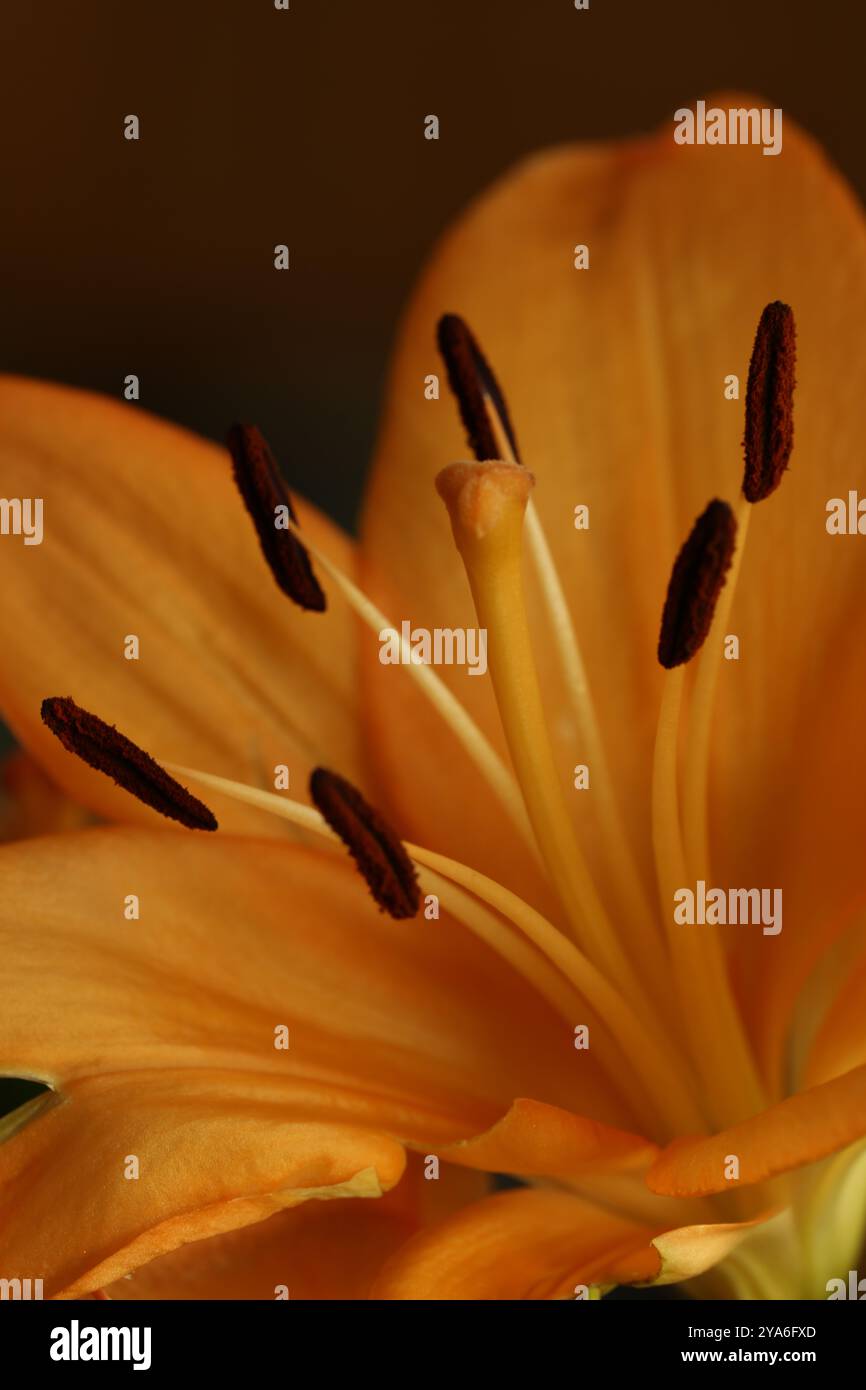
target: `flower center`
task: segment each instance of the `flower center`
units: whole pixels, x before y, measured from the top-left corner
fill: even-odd
[[[624,830],[569,605],[530,494],[535,480],[522,465],[502,390],[467,326],[453,314],[440,321],[439,342],[476,461],[449,465],[436,478],[470,584],[480,626],[487,631],[490,675],[511,759],[510,769],[437,673],[400,652],[408,672],[450,728],[543,866],[563,908],[562,930],[500,883],[453,859],[403,841],[350,783],[320,767],[311,778],[312,807],[202,771],[156,762],[115,729],[64,699],[46,700],[42,717],[66,747],[156,809],[195,829],[215,829],[215,817],[169,774],[178,773],[347,845],[377,904],[397,919],[417,915],[422,893],[437,893],[444,907],[504,958],[572,1025],[588,1010],[595,1021],[594,1051],[646,1134],[661,1140],[735,1122],[761,1109],[765,1100],[715,928],[685,933],[673,923],[673,888],[686,880],[686,866],[707,868],[707,764],[719,644],[702,654],[691,706],[684,774],[686,841],[680,818],[678,752],[684,669],[732,602],[745,533],[746,503],[764,499],[777,486],[790,454],[794,351],[793,319],[786,305],[765,309],[755,342],[747,403],[745,498],[736,517],[724,502],[710,502],[676,560],[662,620],[658,659],[668,670],[657,735],[653,782],[652,826],[661,911],[653,907]],[[256,529],[265,558],[281,590],[307,610],[322,611],[326,605],[311,554],[372,632],[397,628],[322,551],[303,536],[275,460],[258,430],[235,425],[228,438],[237,484]],[[548,730],[527,619],[522,578],[524,529],[575,721],[593,767],[613,901],[603,901],[572,825]]]

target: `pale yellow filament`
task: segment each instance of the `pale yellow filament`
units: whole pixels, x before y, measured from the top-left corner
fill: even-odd
[[[502,932],[500,919],[488,908],[458,886],[456,882],[443,877],[431,869],[422,867],[417,875],[422,892],[435,894],[451,914],[460,920],[482,941],[504,959],[509,966],[532,986],[572,1028],[575,1020],[575,993],[570,984],[548,960],[520,935],[514,932]]]
[[[623,1059],[615,1079],[624,1083],[623,1066],[631,1071],[652,1099],[654,1116],[668,1126],[670,1135],[698,1132],[703,1128],[702,1118],[687,1085],[683,1085],[680,1060],[660,1033],[644,1024],[628,1002],[582,952],[535,909],[497,882],[474,870],[429,850],[406,844],[409,855],[434,868],[475,893],[508,918],[555,963],[581,996],[589,1003],[619,1046]]]
[[[715,1124],[724,1128],[764,1109],[766,1102],[733,994],[716,928],[707,924],[684,925],[674,922],[675,890],[690,887],[681,832],[678,785],[678,747],[684,668],[680,666],[666,675],[655,746],[652,803],[653,837],[662,917],[668,936],[682,1014],[703,1085],[708,1115]]]
[[[723,638],[727,631],[745,547],[752,505],[741,495],[736,511],[737,543],[728,576],[719,598],[710,632],[698,659],[696,676],[689,708],[686,758],[684,765],[684,827],[686,858],[693,878],[709,878],[711,866],[709,843],[709,763],[712,721],[716,691],[723,658]]]
[[[598,806],[600,827],[607,846],[609,862],[617,866],[613,886],[631,934],[641,938],[641,957],[657,999],[663,990],[662,945],[655,916],[640,878],[618,806],[584,660],[560,577],[534,500],[530,497],[525,510],[527,546],[537,574],[555,650],[575,722],[582,735],[591,772],[594,803]],[[502,459],[518,463],[493,398],[485,393],[488,418]]]

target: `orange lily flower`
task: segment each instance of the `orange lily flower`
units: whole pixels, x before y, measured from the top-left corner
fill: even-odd
[[[858,540],[827,535],[826,501],[858,486],[862,465],[866,236],[859,208],[815,147],[786,121],[784,152],[768,161],[753,147],[677,147],[671,130],[621,146],[564,147],[528,161],[477,202],[435,253],[403,324],[357,548],[308,505],[287,526],[328,593],[327,612],[299,612],[269,580],[221,450],[119,403],[19,379],[0,385],[4,488],[45,501],[45,544],[25,552],[0,543],[0,707],[24,746],[70,798],[114,824],[0,847],[0,1070],[53,1088],[0,1123],[0,1278],[43,1278],[47,1296],[186,1297],[554,1298],[592,1296],[617,1283],[681,1282],[696,1296],[817,1298],[855,1266],[866,1228],[866,922],[859,859],[866,768],[855,730],[866,663]],[[742,501],[742,407],[724,397],[725,377],[743,375],[761,309],[792,305],[798,330],[794,456],[777,492]],[[42,723],[42,700],[67,696],[117,726],[205,798],[220,824],[219,837],[173,829],[103,774],[112,760],[89,724],[89,767],[67,751],[85,737],[61,698]],[[657,662],[658,624],[675,554],[711,498],[728,499],[680,594],[688,620],[716,549],[704,647]],[[490,681],[451,667],[383,666],[377,632],[406,620],[421,629],[487,629]],[[675,925],[672,891],[698,882],[781,887],[785,927]],[[480,462],[452,464],[467,452],[457,413],[429,389],[437,322],[454,309],[477,331],[509,406],[456,318],[440,334]],[[773,411],[788,365],[770,341],[770,370],[755,369],[760,446],[780,470]],[[373,889],[405,922],[379,912],[328,827],[346,839]],[[296,794],[323,765],[342,775],[312,781],[316,810]],[[524,1185],[490,1194],[489,1175],[503,1172]],[[590,246],[591,269],[573,268],[574,243]],[[725,635],[739,637],[740,660],[721,660]],[[290,769],[291,788],[271,791],[278,766]]]

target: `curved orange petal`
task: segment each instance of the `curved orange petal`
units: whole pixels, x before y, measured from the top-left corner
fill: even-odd
[[[750,1119],[709,1137],[677,1140],[665,1149],[650,1169],[646,1181],[652,1192],[679,1197],[719,1193],[737,1186],[749,1185],[812,1162],[847,1146],[866,1134],[866,1066],[860,1066],[845,1074],[782,1101]],[[739,1158],[739,1182],[727,1179],[724,1175],[730,1154]]]
[[[641,1137],[537,1101],[522,1098],[515,1101],[506,1114],[485,1133],[446,1147],[441,1155],[452,1162],[489,1171],[552,1178],[577,1178],[601,1171],[607,1174],[635,1172],[647,1167],[660,1151],[655,1144]]]
[[[45,696],[68,695],[119,728],[157,757],[273,788],[275,764],[288,765],[293,788],[304,789],[308,768],[323,760],[364,781],[355,710],[355,622],[340,600],[323,615],[302,612],[283,596],[272,579],[234,483],[227,451],[157,419],[136,407],[55,386],[9,377],[0,379],[0,456],[6,496],[44,499],[43,542],[32,547],[10,536],[0,548],[0,583],[5,597],[0,616],[0,709],[18,737],[67,793],[105,817],[152,824],[156,815],[67,753],[40,723],[40,704]],[[286,824],[223,798],[215,798],[214,809],[223,828],[282,835]],[[301,523],[345,569],[353,565],[349,542],[312,507],[301,506]],[[124,659],[124,639],[133,633],[139,640],[139,660]]]
[[[651,1283],[659,1285],[684,1282],[702,1275],[732,1254],[760,1228],[766,1226],[770,1217],[763,1215],[747,1221],[732,1223],[707,1223],[676,1228],[653,1238],[652,1244],[659,1257],[659,1268]]]
[[[270,1300],[287,1295],[293,1301],[309,1299],[364,1299],[384,1262],[411,1235],[411,1228],[393,1212],[380,1211],[388,1200],[386,1196],[373,1203],[354,1200],[343,1203],[312,1203],[278,1214],[254,1226],[191,1244],[157,1259],[107,1287],[108,1297],[121,1300]]]
[[[377,1197],[400,1179],[405,1161],[401,1145],[383,1135],[350,1126],[307,1121],[293,1114],[292,1088],[274,1076],[213,1071],[168,1069],[149,1073],[128,1072],[83,1079],[69,1085],[63,1101],[46,1107],[0,1146],[0,1264],[6,1277],[42,1278],[46,1297],[75,1298],[103,1287],[141,1265],[192,1241],[233,1231],[307,1200],[357,1196]]]
[[[617,1123],[616,1103],[596,1066],[575,1068],[570,1030],[534,992],[448,914],[399,924],[378,912],[347,858],[274,841],[205,837],[115,827],[15,843],[0,849],[0,1071],[60,1084],[95,1073],[191,1066],[234,1068],[291,1078],[306,1089],[318,1115],[377,1125],[420,1143],[446,1143],[481,1131],[498,1118],[519,1089],[556,1105],[586,1101],[587,1112],[606,1123]],[[139,899],[140,919],[126,920],[124,906],[132,893]],[[275,1048],[275,1028],[289,1028],[289,1050]]]
[[[293,1301],[313,1299],[365,1299],[384,1262],[417,1231],[427,1216],[428,1197],[434,1197],[438,1206],[449,1208],[482,1196],[483,1179],[451,1167],[442,1167],[438,1181],[423,1181],[420,1160],[410,1155],[409,1168],[397,1185],[374,1202],[355,1199],[343,1202],[309,1202],[250,1227],[190,1244],[141,1267],[106,1289],[109,1298],[125,1300],[162,1299],[221,1299],[266,1300],[287,1295]],[[407,1189],[416,1194],[407,1201]]]
[[[649,1244],[651,1229],[611,1214],[576,1197],[551,1191],[525,1189],[498,1194],[463,1210],[449,1220],[415,1237],[388,1262],[372,1289],[375,1299],[426,1300],[494,1300],[575,1297],[575,1286],[643,1282],[658,1270],[658,1257]]]
[[[862,214],[844,183],[785,113],[784,152],[768,160],[754,146],[677,146],[670,121],[654,136],[625,143],[559,148],[527,160],[478,199],[441,244],[412,301],[400,335],[362,532],[364,579],[395,615],[429,628],[474,625],[469,592],[433,482],[437,470],[468,451],[435,354],[435,322],[447,310],[467,317],[506,392],[524,461],[537,477],[534,497],[570,600],[617,785],[646,878],[651,883],[648,798],[661,675],[654,653],[662,602],[675,551],[710,497],[735,499],[741,485],[744,381],[757,320],[765,304],[778,298],[792,304],[799,329],[794,456],[779,492],[756,508],[730,625],[742,644],[740,662],[723,662],[711,797],[714,869],[720,883],[781,885],[786,899],[783,934],[734,943],[754,957],[744,975],[753,1023],[774,1062],[793,995],[820,941],[860,885],[859,835],[866,803],[866,748],[856,736],[866,669],[862,593],[866,553],[854,540],[827,536],[825,502],[864,483],[866,239]],[[362,646],[367,719],[388,770],[392,794],[415,838],[431,837],[496,873],[519,875],[510,831],[494,808],[478,818],[483,791],[455,747],[420,716],[398,673],[379,665],[374,641]],[[558,680],[546,619],[533,587],[530,615],[563,783],[581,754]],[[444,666],[441,671],[495,739],[498,728],[488,682]],[[589,795],[570,797],[584,845],[597,850],[596,810]],[[434,370],[442,376],[442,399],[425,399],[424,378]],[[761,105],[761,101],[725,93],[710,100],[723,107]],[[403,774],[406,742],[417,727],[411,787]],[[572,513],[579,502],[590,507],[590,529],[576,532]],[[590,246],[590,270],[573,269],[574,244]],[[740,379],[740,401],[725,400],[725,377]],[[795,756],[809,747],[809,776]]]
[[[582,1198],[542,1189],[524,1190],[492,1196],[461,1211],[440,1225],[421,1232],[390,1259],[373,1286],[372,1297],[379,1299],[539,1299],[585,1297],[584,1288],[622,1284],[672,1284],[695,1279],[717,1266],[768,1222],[766,1216],[735,1223],[706,1223],[665,1229],[660,1218],[652,1225],[624,1217]]]

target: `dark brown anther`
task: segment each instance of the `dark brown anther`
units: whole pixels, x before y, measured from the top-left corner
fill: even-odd
[[[153,758],[116,729],[95,715],[81,708],[69,696],[44,699],[41,708],[42,720],[68,751],[107,776],[129,793],[164,816],[177,821],[190,829],[212,831],[218,829],[218,822],[207,806],[190,793],[164,770]]]
[[[456,314],[446,314],[440,319],[437,330],[437,342],[447,370],[449,385],[456,398],[469,444],[477,461],[493,460],[501,457],[502,449],[493,426],[493,417],[498,417],[501,429],[507,440],[515,461],[520,462],[517,445],[504,397],[494,374],[466,323]]]
[[[420,905],[420,891],[414,866],[398,836],[377,811],[372,808],[354,786],[339,775],[322,768],[316,768],[310,778],[310,792],[315,805],[330,826],[347,847],[378,906],[396,919],[415,917]]]
[[[754,503],[768,497],[779,485],[790,458],[793,442],[793,395],[795,383],[796,333],[793,312],[787,304],[777,301],[766,306],[760,318],[749,367],[746,401],[746,416],[744,441],[745,457],[743,492],[749,502]]]
[[[658,650],[658,659],[663,667],[670,669],[689,661],[701,647],[709,632],[718,598],[733,557],[736,540],[736,522],[730,505],[714,499],[695,523],[674,564],[664,606]]]
[[[280,589],[299,606],[307,610],[321,612],[327,608],[326,597],[317,580],[308,552],[290,529],[276,525],[281,518],[277,508],[286,508],[288,517],[297,525],[297,518],[288,492],[270,448],[258,429],[252,426],[234,425],[228,432],[227,443],[232,457],[235,481],[254,524],[265,559]]]

